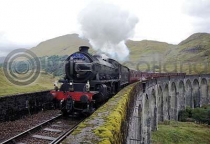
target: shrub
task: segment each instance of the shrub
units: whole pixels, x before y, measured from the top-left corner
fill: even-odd
[[[186,122],[188,117],[189,117],[189,113],[185,110],[181,110],[178,115],[178,120],[184,122]]]
[[[203,106],[202,108],[197,108],[193,109],[189,107],[186,108],[186,110],[183,110],[179,111],[178,118],[178,120],[183,122],[190,121],[195,121],[199,123],[204,123],[210,125],[210,110],[209,106],[205,105],[207,106]]]
[[[192,117],[197,121],[195,122],[203,123],[205,120],[205,115],[206,111],[205,113],[206,110],[202,108],[196,108],[192,110]]]
[[[196,108],[192,110],[192,116],[196,121],[197,122],[202,123],[206,123],[210,124],[210,110],[209,109],[201,108]]]
[[[206,104],[204,104],[204,106],[203,104],[201,108],[207,109],[208,105]]]
[[[188,113],[188,117],[191,118],[192,116],[192,107],[191,109],[188,105],[186,108],[186,112]]]

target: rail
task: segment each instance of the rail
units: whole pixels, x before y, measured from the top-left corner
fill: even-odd
[[[63,114],[59,114],[58,116],[51,118],[51,119],[44,122],[40,124],[25,131],[15,136],[10,138],[7,140],[2,142],[1,144],[13,143],[17,143],[16,142],[15,140],[22,137],[27,134],[30,134],[31,132],[36,130],[43,126],[48,124],[48,123],[53,121],[61,117],[62,115]]]
[[[85,120],[83,118],[82,120],[78,122],[75,126],[69,129],[57,138],[49,144],[58,144],[63,140],[69,135],[73,132],[74,128],[75,130],[79,124]]]

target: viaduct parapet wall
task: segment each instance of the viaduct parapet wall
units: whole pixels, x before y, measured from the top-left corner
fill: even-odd
[[[37,112],[41,110],[41,106],[43,108],[47,106],[52,99],[52,96],[47,94],[49,94],[49,91],[43,91],[41,92],[36,92],[32,93],[20,94],[8,96],[4,96],[0,97],[0,122],[2,121],[6,121],[15,120],[29,114],[29,112]]]

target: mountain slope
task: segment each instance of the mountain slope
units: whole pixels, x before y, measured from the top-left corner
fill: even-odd
[[[197,62],[200,61],[209,60],[210,52],[210,34],[206,33],[195,33],[186,39],[181,42],[177,45],[177,49],[173,49],[170,53],[169,52],[167,58],[169,59],[174,56],[173,55],[177,57],[178,60],[183,61]]]
[[[166,54],[167,52],[175,47],[175,45],[170,44],[163,42],[154,41],[148,40],[136,41],[128,40],[126,43],[127,46],[130,50],[130,60],[134,60],[135,61],[143,59],[144,60],[149,60],[149,61],[153,60],[154,57],[158,57]]]
[[[189,73],[193,74],[196,73],[210,73],[210,69],[208,66],[208,65],[210,62],[210,34],[206,33],[196,33],[192,35],[178,44],[175,49],[173,49],[166,55],[166,59],[164,60],[168,61],[177,62],[177,64],[178,66],[185,65],[183,71]]]
[[[7,95],[17,94],[20,93],[33,92],[37,91],[53,89],[53,83],[55,82],[56,78],[55,78],[51,75],[47,74],[43,72],[42,71],[36,81],[31,84],[26,86],[22,86],[14,85],[8,81],[3,72],[3,70],[4,69],[0,68],[0,80],[1,78],[0,85],[1,85],[0,90],[0,96]]]
[[[210,34],[204,33],[197,33],[192,35],[185,40],[181,42],[178,46],[179,46],[179,51],[180,57],[182,60],[187,53],[188,56],[188,61],[202,61],[206,58],[208,59],[210,55]]]

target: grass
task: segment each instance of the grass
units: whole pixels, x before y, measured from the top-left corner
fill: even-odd
[[[1,78],[0,85],[0,96],[9,95],[25,93],[34,92],[40,91],[53,89],[53,84],[56,79],[57,78],[52,78],[54,77],[48,74],[46,74],[42,72],[41,71],[40,75],[36,81],[29,85],[25,86],[21,86],[15,85],[9,82],[4,75],[4,74],[1,68],[0,71],[0,80]]]
[[[168,123],[160,123],[158,126],[158,131],[153,132],[152,135],[152,143],[155,144],[209,144],[210,142],[210,126],[202,124],[197,124],[190,122],[179,122],[171,121]]]

